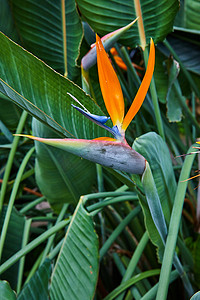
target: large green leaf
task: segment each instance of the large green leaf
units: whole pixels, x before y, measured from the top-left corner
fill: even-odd
[[[16,29],[12,13],[10,6],[10,4],[8,0],[1,0],[0,3],[0,8],[1,6],[0,13],[0,31],[4,32],[4,33],[15,41],[17,42],[19,41],[19,37]]]
[[[156,49],[156,56],[154,73],[154,77],[156,85],[157,94],[160,101],[160,102],[165,103],[166,101],[168,86],[168,78],[165,66],[164,65],[164,61],[166,58],[161,52]]]
[[[25,217],[18,213],[16,209],[14,208],[13,208],[6,236],[3,252],[2,259],[2,263],[4,262],[13,255],[19,250],[21,249],[23,233],[25,220]],[[19,263],[15,263],[13,266],[3,273],[0,277],[2,279],[8,280],[8,281],[13,289],[17,289],[16,288],[18,277],[18,269]],[[0,218],[0,231],[2,228],[7,208],[7,206],[4,206]]]
[[[21,114],[21,109],[10,101],[3,95],[1,96],[0,97],[0,108],[1,106],[0,113],[0,120],[11,130],[15,130],[18,124]]]
[[[176,190],[176,183],[173,169],[169,152],[167,146],[160,136],[155,133],[151,132],[146,134],[145,134],[135,140],[133,147],[134,149],[145,157],[149,163],[153,174],[153,178],[155,183],[158,195],[166,221],[169,222],[170,218],[170,209],[172,206]],[[163,243],[153,221],[149,207],[147,201],[145,197],[140,196],[140,200],[145,218],[145,221],[148,232],[152,242],[159,248],[159,257],[161,260],[164,250]]]
[[[135,6],[136,4],[141,6],[142,16],[147,43],[148,43],[151,36],[155,42],[163,40],[168,33],[172,30],[173,21],[177,12],[179,4],[178,0],[129,0],[125,1],[119,0],[97,0],[93,1],[87,0],[77,0],[78,6],[83,16],[93,29],[93,30],[99,34],[104,35],[126,25],[136,18]],[[137,25],[133,25],[131,29],[126,32],[120,40],[123,44],[134,47],[141,44]]]
[[[75,102],[67,93],[68,92],[76,97],[92,113],[101,115],[102,112],[92,99],[82,91],[79,87],[69,80],[58,74],[41,61],[29,53],[0,33],[0,92],[9,97],[14,102],[26,110],[35,117],[51,127],[63,135],[69,137],[72,133],[75,137],[88,138],[93,138],[106,135],[105,130],[88,120],[70,105]]]
[[[193,33],[189,31],[182,29],[176,29],[173,33],[169,35],[167,39],[173,49],[178,56],[181,61],[187,69],[188,70],[198,75],[200,75],[200,58],[199,54],[200,48],[200,32],[198,33]],[[169,50],[165,48],[162,44],[159,44],[159,49],[169,58],[170,54]]]
[[[199,19],[200,11],[200,4],[199,0],[185,0],[185,23],[186,27],[191,29],[195,29],[199,30],[200,28],[200,17]]]
[[[44,0],[38,1],[30,0],[26,1],[20,0],[11,0],[12,10],[15,20],[15,24],[23,43],[24,47],[36,55],[47,63],[53,68],[63,74],[65,73],[65,58],[67,55],[67,61],[68,77],[73,78],[75,74],[75,70],[76,60],[79,54],[79,48],[82,37],[82,26],[76,8],[74,0],[58,1],[52,1]]]
[[[180,103],[180,96],[181,98],[184,103],[185,99],[182,95],[182,94],[177,78],[180,70],[180,66],[179,65],[176,61],[172,59],[168,59],[167,67],[168,75],[168,84],[167,103],[167,116],[170,122],[177,122],[181,120],[182,114],[182,109]],[[177,87],[177,92],[176,90]]]
[[[168,221],[170,217],[170,207],[172,207],[177,186],[172,165],[170,154],[168,148],[166,144],[159,135],[153,132],[151,132],[141,136],[134,141],[133,147],[136,151],[146,158],[150,165],[153,175],[155,183],[159,196],[165,216]]]
[[[0,299],[3,300],[16,300],[16,296],[14,292],[11,288],[9,284],[7,283],[9,282],[4,281],[0,281]]]
[[[36,273],[32,276],[30,280],[23,288],[17,298],[17,300],[36,300],[34,299],[41,300],[48,300],[48,289],[49,281],[51,273],[51,261],[47,258],[42,265],[39,268]]]
[[[75,211],[67,232],[52,276],[52,284],[50,288],[50,295],[52,300],[68,299],[73,300],[86,300],[93,299],[98,275],[98,240],[96,235],[91,217],[83,207],[82,197]]]
[[[76,204],[81,196],[90,192],[96,176],[95,165],[92,163],[79,157],[57,148],[46,145],[42,143],[36,142],[36,151],[37,155],[35,169],[37,184],[39,185],[40,189],[55,210],[59,210],[63,205],[64,202]],[[36,120],[34,118],[33,125],[33,132],[36,136],[40,135],[54,138],[59,137],[54,132]]]

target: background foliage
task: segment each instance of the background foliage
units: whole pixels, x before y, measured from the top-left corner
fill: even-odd
[[[189,155],[184,158],[181,154],[190,153],[200,133],[199,119],[200,77],[200,33],[199,20],[200,6],[198,0],[168,0],[156,1],[142,0],[128,1],[114,0],[110,1],[98,0],[94,2],[87,0],[38,1],[28,0],[0,0],[0,88],[0,228],[1,232],[0,247],[0,294],[3,299],[106,299],[190,299],[197,299],[200,287],[199,260],[199,230],[200,206],[198,177],[191,181],[183,181],[196,174],[199,164],[194,155]],[[156,62],[153,80],[143,105],[126,132],[127,142],[148,161],[152,175],[148,188],[142,185],[141,177],[105,168],[58,149],[12,135],[22,133],[45,137],[94,138],[107,135],[106,131],[87,119],[70,105],[75,102],[67,93],[74,95],[92,114],[107,115],[100,90],[96,65],[89,69],[90,96],[83,91],[81,80],[81,60],[95,41],[95,32],[102,36],[128,24],[140,14],[139,6],[142,12],[139,19],[114,45],[122,62],[120,66],[113,50],[109,53],[122,87],[127,111],[132,101],[143,77],[148,58],[148,44],[151,36],[156,44]],[[155,216],[151,210],[161,203],[159,215]],[[159,233],[164,231],[162,226],[166,226],[166,237]]]

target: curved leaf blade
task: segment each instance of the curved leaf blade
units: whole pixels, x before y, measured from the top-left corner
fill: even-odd
[[[16,296],[14,292],[11,288],[9,284],[7,283],[9,282],[4,281],[0,281],[0,290],[1,300],[16,300]]]
[[[200,297],[200,291],[196,292],[190,299],[191,300],[198,300]]]
[[[145,134],[134,141],[133,148],[146,158],[150,165],[152,171],[153,177],[155,184],[158,196],[162,207],[163,213],[167,222],[169,222],[170,218],[170,209],[174,200],[176,189],[176,183],[174,173],[168,148],[160,136],[153,132]],[[164,248],[163,243],[154,223],[148,204],[146,198],[140,195],[140,200],[145,218],[145,221],[149,236],[153,244],[157,246],[159,251],[158,254],[161,261],[162,259]],[[148,186],[148,181],[145,186],[149,189],[148,191],[149,195],[153,195],[154,191],[151,186]]]
[[[48,294],[48,288],[49,280],[51,272],[51,261],[47,258],[37,271],[31,278],[29,282],[24,286],[17,298],[19,300],[28,300],[26,299],[32,300],[36,300],[34,299],[41,300],[47,300],[49,299]]]
[[[184,21],[185,19],[185,24],[187,28],[199,30],[200,26],[199,13],[200,15],[200,4],[198,0],[185,0],[184,11],[185,9],[185,16]]]
[[[23,234],[25,221],[25,217],[23,215],[19,214],[17,210],[14,208],[12,210],[10,221],[9,223],[5,241],[2,257],[2,259],[1,263],[5,262],[6,261],[19,250],[21,249]],[[16,289],[18,277],[18,274],[19,262],[17,262],[10,268],[0,275],[0,279],[8,280],[10,284],[13,289]],[[5,217],[7,206],[4,206],[0,217],[0,231],[2,228]]]
[[[19,41],[19,37],[16,29],[12,13],[9,3],[7,0],[1,0],[0,18],[0,30],[3,32],[15,41],[17,42]]]
[[[41,61],[10,40],[0,32],[0,78],[0,92],[9,97],[14,102],[38,119],[66,137],[72,136],[84,138],[93,138],[106,135],[106,131],[88,120],[71,106],[72,103],[76,104],[75,101],[66,93],[68,92],[73,95],[92,113],[98,115],[104,115],[100,109],[91,98],[87,95],[75,84],[54,71]]]
[[[68,77],[72,79],[77,72],[75,72],[76,60],[79,54],[79,49],[82,38],[82,26],[76,9],[75,0],[61,1],[57,1],[55,2],[43,0],[38,2],[33,0],[27,1],[18,0],[16,1],[11,1],[12,10],[15,20],[15,24],[23,42],[24,47],[36,55],[43,60],[53,68],[63,74],[65,73],[65,56],[67,56],[66,61],[67,61]],[[65,6],[61,4],[65,2]]]
[[[200,74],[200,59],[199,55],[200,47],[199,38],[199,34],[195,34],[188,31],[180,30],[176,29],[173,33],[168,36],[167,40],[183,64],[186,68],[188,70],[199,76]],[[159,44],[158,47],[161,51],[162,52],[168,57],[170,56],[170,52],[161,44]]]
[[[125,1],[119,0],[113,0],[109,1],[103,0],[96,0],[94,3],[89,0],[77,0],[80,11],[94,31],[102,36],[128,24],[137,17],[134,2],[137,2],[141,7],[143,21],[146,38],[148,44],[151,37],[152,37],[155,43],[163,40],[172,29],[174,19],[179,7],[179,2],[176,0],[148,0],[138,1],[129,0]],[[141,44],[140,41],[139,31],[137,26],[134,26],[126,32],[120,40],[120,42],[128,46],[133,47]]]
[[[170,206],[171,208],[173,203],[177,186],[171,160],[170,154],[166,144],[159,135],[153,132],[145,134],[134,141],[133,148],[139,153],[144,156],[149,163],[152,171],[155,183],[166,219],[169,220],[170,218]]]
[[[17,127],[21,114],[22,113],[20,108],[14,104],[5,97],[0,95],[0,108],[1,106],[0,113],[0,118],[3,123],[11,130],[15,130]]]
[[[93,299],[98,275],[98,240],[96,235],[91,217],[83,207],[82,197],[75,211],[67,232],[54,270],[52,276],[52,282],[50,290],[50,296],[52,300],[68,299],[73,300],[77,300],[81,299],[86,300]],[[64,275],[65,280],[62,279]]]

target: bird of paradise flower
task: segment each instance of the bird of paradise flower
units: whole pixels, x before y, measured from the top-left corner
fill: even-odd
[[[125,132],[130,123],[139,110],[144,100],[152,78],[155,62],[155,47],[152,39],[151,38],[149,58],[146,72],[134,100],[125,116],[125,106],[121,87],[119,81],[110,61],[104,48],[100,38],[96,34],[96,41],[97,61],[99,81],[106,108],[110,117],[103,116],[98,116],[90,113],[87,109],[78,107],[73,105],[79,112],[98,125],[104,128],[112,134],[114,138],[106,137],[101,137],[93,140],[77,139],[49,139],[31,136],[32,135],[22,135],[25,137],[62,149],[86,159],[104,166],[134,174],[143,174],[146,166],[146,161],[144,157],[132,149],[128,144],[125,138]],[[111,118],[113,125],[112,129],[104,124]],[[81,104],[74,96],[69,94],[81,106]]]

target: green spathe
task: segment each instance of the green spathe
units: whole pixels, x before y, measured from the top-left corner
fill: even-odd
[[[46,144],[52,146],[62,149],[71,153],[79,156],[83,158],[102,165],[108,167],[122,171],[134,174],[143,174],[146,165],[146,161],[144,157],[131,148],[127,143],[123,143],[119,141],[94,140],[76,139],[48,139],[42,138],[26,135],[21,135]]]

